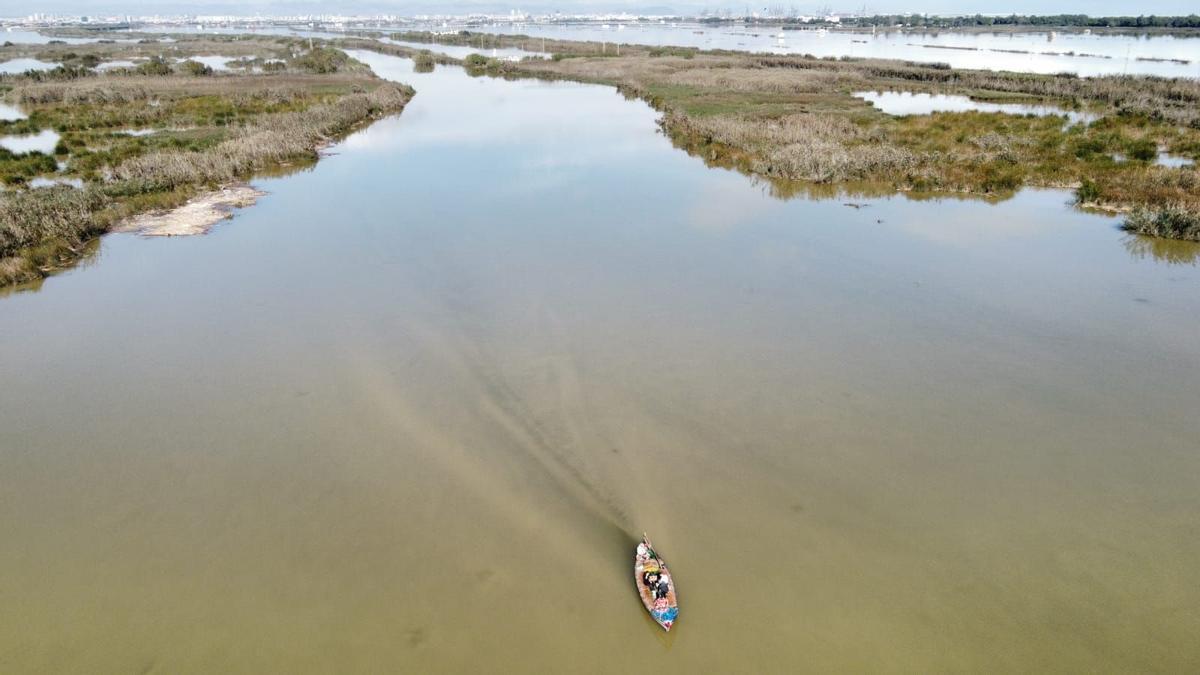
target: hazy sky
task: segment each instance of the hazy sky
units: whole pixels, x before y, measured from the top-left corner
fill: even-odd
[[[865,5],[870,12],[991,13],[1084,13],[1093,15],[1183,14],[1200,13],[1200,1],[1195,0],[972,0],[832,0],[825,2],[778,0],[758,0],[757,4],[725,0],[511,0],[455,0],[451,3],[431,0],[12,0],[0,0],[0,16],[22,16],[34,12],[109,14],[114,13],[227,13],[231,14],[274,13],[390,13],[403,14],[426,13],[457,13],[471,11],[505,11],[516,8],[528,11],[583,11],[614,10],[693,13],[706,9],[782,7],[810,13],[827,6],[836,11],[857,11]]]

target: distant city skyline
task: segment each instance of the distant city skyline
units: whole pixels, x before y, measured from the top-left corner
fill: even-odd
[[[34,13],[103,15],[196,14],[250,15],[257,14],[462,14],[474,12],[501,13],[517,10],[534,13],[562,12],[566,13],[621,12],[652,14],[698,14],[705,11],[747,10],[760,13],[768,9],[813,14],[824,8],[843,13],[860,11],[865,7],[869,13],[994,14],[1088,14],[1093,16],[1116,15],[1186,15],[1200,12],[1194,0],[1160,0],[1132,3],[1127,0],[1101,0],[1088,2],[1081,0],[1011,0],[1004,2],[981,0],[893,0],[825,2],[707,2],[700,0],[535,0],[528,2],[505,2],[494,0],[457,0],[453,2],[418,0],[369,0],[362,2],[314,0],[166,0],[45,0],[21,5],[5,0],[0,6],[0,17],[22,17]]]

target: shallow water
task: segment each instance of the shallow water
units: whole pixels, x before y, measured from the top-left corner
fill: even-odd
[[[1160,151],[1156,160],[1156,164],[1174,168],[1194,166],[1195,162],[1190,158],[1171,154],[1167,152]]]
[[[30,180],[29,185],[32,188],[50,187],[62,185],[77,188],[83,187],[83,181],[78,178],[57,177],[57,178],[36,177]]]
[[[215,71],[225,71],[230,70],[227,64],[231,61],[236,60],[241,57],[231,57],[216,55],[205,55],[201,56],[191,56],[183,60],[193,60],[208,66]]]
[[[35,134],[0,136],[0,146],[15,154],[20,154],[32,152],[40,152],[46,154],[52,154],[61,136],[56,132],[49,129],[44,129]]]
[[[933,32],[926,33],[825,31],[781,31],[779,27],[705,26],[683,23],[677,25],[661,24],[613,23],[606,26],[593,24],[577,25],[510,25],[471,26],[469,30],[577,40],[589,40],[639,44],[684,46],[754,52],[897,59],[921,62],[942,62],[958,68],[1046,73],[1071,72],[1084,76],[1112,74],[1150,74],[1171,77],[1200,77],[1200,38],[1192,37],[1062,33],[991,33]],[[1180,59],[1186,63],[1145,59]]]
[[[16,44],[46,44],[53,40],[62,42],[66,44],[85,44],[98,42],[100,38],[67,38],[46,36],[34,30],[13,28],[0,32],[0,44],[7,41]],[[128,40],[120,40],[124,42]]]
[[[1114,219],[1072,211],[1067,192],[1029,191],[1002,203],[894,198],[779,201],[741,174],[706,168],[655,131],[655,112],[604,87],[468,77],[453,67],[415,75],[407,60],[355,55],[419,91],[407,111],[354,134],[308,172],[255,182],[270,194],[203,238],[106,237],[92,264],[0,301],[0,575],[0,669],[15,672],[508,672],[1184,671],[1200,657],[1200,540],[1196,536],[1200,379],[1200,274],[1193,245],[1166,249],[1116,231]],[[654,626],[632,590],[633,543],[645,530],[670,562],[682,612],[669,636]]]
[[[148,24],[132,28],[131,32],[158,34],[182,34],[195,35],[216,34],[235,35],[248,34],[286,36],[318,37],[335,39],[346,37],[346,32],[319,31],[294,28],[287,26],[230,26],[196,25],[190,24],[185,26]],[[171,41],[170,38],[160,38],[161,41]]]
[[[1154,165],[1172,168],[1184,168],[1194,166],[1194,162],[1191,158],[1171,154],[1168,152],[1160,150],[1157,155],[1153,160]],[[1136,161],[1132,159],[1124,153],[1114,153],[1112,157],[1114,161],[1120,163]]]
[[[36,59],[28,58],[18,58],[0,62],[0,74],[20,74],[30,70],[51,70],[62,64],[42,61]]]
[[[867,101],[886,114],[899,116],[908,115],[923,115],[938,112],[964,112],[969,111],[998,112],[1016,115],[1065,116],[1070,124],[1093,121],[1098,117],[1094,114],[1067,110],[1053,106],[1007,103],[996,103],[976,101],[966,96],[893,91],[877,92],[854,92],[854,96]]]
[[[12,121],[26,119],[28,116],[22,111],[18,107],[0,102],[0,120],[7,121]]]
[[[104,71],[119,68],[132,68],[138,65],[136,62],[129,60],[114,60],[99,64],[95,69],[99,71]]]

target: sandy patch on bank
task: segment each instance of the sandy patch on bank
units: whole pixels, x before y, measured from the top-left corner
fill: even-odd
[[[116,228],[117,231],[136,233],[145,236],[184,236],[206,234],[217,222],[233,217],[233,209],[252,205],[265,193],[248,185],[234,185],[194,197],[183,205],[169,211],[141,214],[128,219]]]

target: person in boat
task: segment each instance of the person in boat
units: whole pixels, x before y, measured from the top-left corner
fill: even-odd
[[[654,592],[655,599],[662,598],[666,598],[670,589],[669,578],[666,574],[662,574],[655,585],[651,586]]]
[[[658,569],[645,571],[642,578],[645,587],[654,593],[660,582],[660,574]]]

